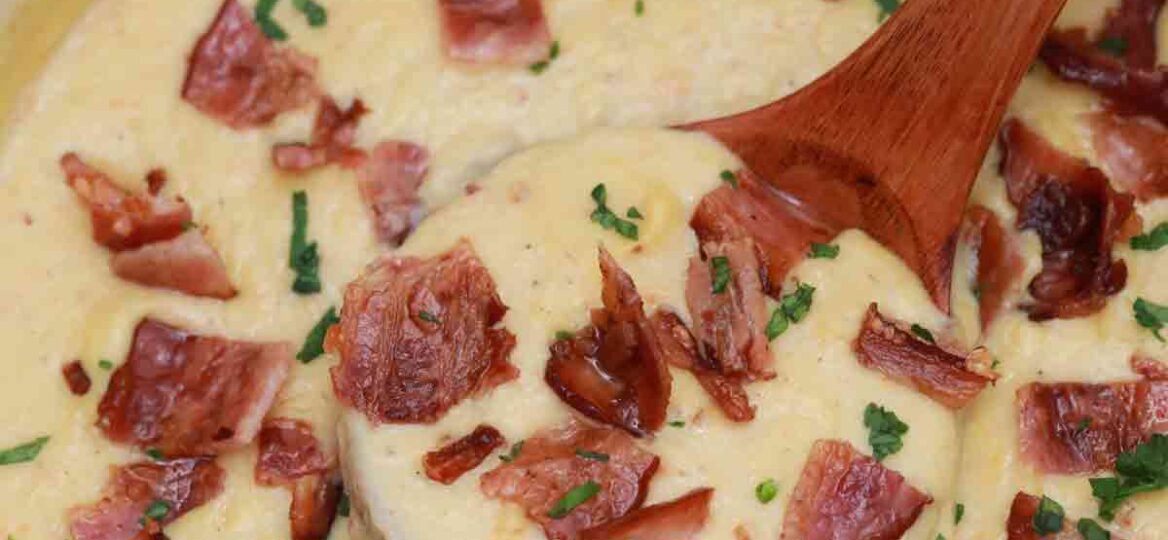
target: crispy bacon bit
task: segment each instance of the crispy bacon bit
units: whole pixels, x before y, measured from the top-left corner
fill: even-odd
[[[980,307],[980,319],[983,330],[989,327],[1006,302],[1006,296],[1013,284],[1022,275],[1023,261],[1018,248],[1013,240],[1003,228],[995,214],[984,206],[973,206],[968,210],[962,233],[963,241],[967,243],[977,258],[976,279],[974,288]]]
[[[666,353],[643,310],[643,303],[630,276],[623,271],[607,251],[601,247],[599,257],[603,285],[602,298],[604,308],[592,311],[592,324],[577,332],[574,338],[557,340],[550,348],[551,355],[545,373],[545,381],[563,401],[586,416],[627,430],[634,435],[643,436],[659,429],[664,423],[671,390],[671,377],[667,365]]]
[[[724,243],[746,238],[752,239],[758,252],[758,258],[765,270],[762,275],[764,292],[778,299],[786,273],[805,258],[811,242],[829,242],[836,232],[826,226],[804,218],[806,213],[786,200],[744,168],[736,174],[737,187],[725,183],[704,196],[694,211],[690,224],[703,246],[713,243]]]
[[[773,377],[765,327],[767,323],[767,312],[760,275],[760,265],[753,241],[747,237],[728,242],[704,244],[703,249],[705,257],[695,257],[690,260],[686,288],[686,300],[694,321],[695,331],[706,357],[721,375],[736,378],[764,379]],[[722,293],[713,292],[711,262],[716,256],[727,259],[731,276]]]
[[[292,499],[289,515],[291,524],[292,540],[325,540],[329,535],[342,494],[342,483],[340,475],[335,469],[329,472],[309,475],[300,478],[292,485]]]
[[[640,448],[626,432],[606,427],[590,427],[571,421],[565,426],[540,433],[526,440],[519,455],[512,462],[503,464],[481,477],[481,488],[486,495],[516,503],[523,507],[531,519],[542,526],[549,540],[575,540],[581,531],[610,522],[640,507],[646,495],[649,482],[658,468],[659,458]],[[597,495],[577,507],[560,520],[549,517],[548,512],[568,491],[589,481],[599,484],[601,489]],[[577,448],[610,456],[607,461],[584,459],[576,455]]]
[[[111,441],[147,448],[157,448],[169,457],[206,456],[249,444],[260,429],[261,421],[272,404],[291,366],[292,348],[282,343],[256,343],[194,334],[152,319],[145,319],[137,326],[126,362],[115,371],[98,409],[98,426]]]
[[[473,432],[434,451],[426,453],[423,461],[425,473],[432,480],[448,485],[453,483],[464,474],[478,466],[495,450],[505,444],[505,438],[497,429],[489,425],[479,425]]]
[[[658,504],[636,510],[614,521],[585,530],[580,535],[580,540],[689,540],[694,538],[702,531],[709,516],[709,504],[714,492],[713,488],[700,488],[692,491],[672,501]]]
[[[853,346],[861,365],[880,372],[903,385],[911,387],[938,402],[952,409],[960,409],[976,396],[986,385],[994,380],[993,376],[974,371],[972,359],[956,355],[901,328],[894,322],[882,316],[875,304],[871,304]]]
[[[1107,109],[1091,114],[1089,121],[1092,131],[1093,145],[1105,171],[1121,187],[1141,200],[1147,201],[1168,195],[1168,129],[1158,122],[1146,117],[1124,117]]]
[[[1050,70],[1062,79],[1087,85],[1094,89],[1111,101],[1111,106],[1125,114],[1141,114],[1151,116],[1163,123],[1168,122],[1168,78],[1162,69],[1127,65],[1090,42],[1083,27],[1051,32],[1040,51],[1040,57]]]
[[[149,244],[133,250],[115,253],[110,260],[110,267],[114,274],[125,280],[148,286],[175,290],[194,296],[202,296],[227,300],[234,297],[237,293],[228,276],[223,260],[206,240],[201,231],[193,229],[172,239]]]
[[[181,234],[185,224],[192,220],[191,208],[180,198],[169,200],[156,196],[161,185],[151,181],[148,193],[131,194],[116,184],[104,173],[87,165],[75,153],[66,153],[60,159],[60,165],[71,188],[90,208],[93,236],[96,242],[114,251],[133,249],[150,243],[173,238]],[[157,178],[158,171],[152,171],[152,175]]]
[[[1020,444],[1023,457],[1038,470],[1049,473],[1087,473],[1112,469],[1119,454],[1133,449],[1156,433],[1168,433],[1168,381],[1140,381],[1102,384],[1080,383],[1032,383],[1020,388],[1017,393]]]
[[[105,488],[102,500],[91,505],[76,507],[69,512],[70,531],[74,540],[125,540],[150,538],[149,534],[159,532],[158,527],[174,521],[184,514],[218,496],[224,488],[225,472],[210,459],[184,459],[164,462],[140,462],[112,469],[110,479]],[[164,501],[168,506],[168,511],[161,521],[141,523],[147,508],[156,501]]]
[[[457,403],[517,377],[519,371],[507,361],[516,341],[514,335],[498,325],[507,309],[497,294],[495,284],[486,268],[482,265],[469,242],[462,240],[447,253],[428,259],[386,256],[372,263],[347,289],[340,324],[331,329],[327,344],[330,351],[340,351],[341,363],[331,369],[334,391],[341,402],[365,414],[373,423],[434,423]]]
[[[1038,511],[1041,499],[1020,491],[1016,495],[1012,503],[1007,523],[1007,540],[1081,540],[1081,536],[1071,528],[1064,523],[1063,530],[1052,535],[1039,535],[1035,530],[1033,522],[1035,515]]]
[[[529,64],[543,59],[548,53],[552,41],[542,8],[541,0],[440,0],[439,4],[443,33],[443,46],[447,57],[457,61],[484,64]]]
[[[748,422],[754,419],[755,411],[744,388],[742,380],[728,377],[717,372],[713,367],[708,366],[699,353],[696,340],[679,316],[669,311],[658,309],[650,318],[669,364],[691,372],[703,388],[728,419],[735,422]]]
[[[400,245],[424,215],[424,208],[417,192],[428,171],[429,165],[429,153],[424,147],[403,141],[387,141],[379,144],[372,150],[371,154],[357,170],[359,190],[362,198],[371,211],[375,230],[382,241],[394,247]]]
[[[71,393],[77,396],[82,396],[86,394],[91,387],[91,381],[82,364],[79,360],[75,360],[62,367],[62,374]]]
[[[210,28],[198,40],[188,59],[188,69],[182,90],[182,97],[201,111],[236,130],[265,125],[281,113],[301,107],[313,99],[318,92],[314,79],[317,60],[289,48],[276,48],[263,34],[253,21],[251,15],[235,0],[225,0]]]
[[[1041,240],[1043,249],[1043,270],[1030,282],[1029,291],[1035,301],[1023,307],[1033,320],[1080,317],[1097,312],[1106,304],[1107,297],[1121,290],[1126,283],[1127,271],[1124,261],[1112,261],[1111,251],[1113,243],[1124,239],[1139,228],[1139,217],[1133,213],[1133,197],[1115,192],[1102,172],[1083,161],[1063,154],[1018,120],[1011,120],[1002,129],[1001,140],[1004,156],[1001,167],[1010,200],[1018,209],[1016,228],[1034,230]]]
[[[255,471],[256,482],[261,485],[270,486],[287,484],[305,476],[324,473],[333,468],[334,464],[323,452],[310,424],[302,420],[287,418],[274,418],[265,420],[258,435],[259,449]]]
[[[1144,68],[1156,67],[1157,62],[1156,27],[1160,12],[1164,5],[1164,0],[1121,0],[1119,7],[1110,9],[1104,29],[1099,39],[1120,39],[1126,46],[1122,56],[1126,65]]]
[[[360,99],[354,99],[349,108],[342,111],[331,97],[324,96],[319,99],[319,107],[315,121],[310,143],[289,143],[274,145],[272,152],[272,159],[275,167],[285,171],[299,172],[323,166],[330,163],[337,163],[347,168],[355,168],[361,164],[365,157],[365,152],[353,146],[359,119],[369,111]]]
[[[861,454],[847,442],[835,440],[818,440],[813,446],[786,510],[781,538],[785,540],[896,540],[912,525],[932,498],[913,487],[900,474],[885,467],[870,457]]]
[[[1132,370],[1147,380],[1158,381],[1168,381],[1168,365],[1154,358],[1137,353],[1132,356],[1130,360]]]

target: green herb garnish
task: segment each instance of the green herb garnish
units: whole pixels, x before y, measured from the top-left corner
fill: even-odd
[[[1109,532],[1092,519],[1086,518],[1082,518],[1078,520],[1076,528],[1084,540],[1110,540],[1111,536]]]
[[[281,26],[272,19],[272,13],[278,1],[279,0],[258,0],[254,11],[254,15],[257,25],[267,38],[277,41],[282,41],[287,40],[288,36]]]
[[[883,22],[899,8],[901,4],[901,0],[875,0],[880,12],[879,11],[878,21]]]
[[[712,293],[717,294],[724,293],[730,281],[731,273],[728,257],[722,256],[715,256],[710,259],[712,286]]]
[[[804,283],[798,283],[796,291],[783,296],[780,303],[780,307],[791,322],[798,323],[802,321],[807,315],[812,304],[815,287]]]
[[[1065,514],[1063,507],[1055,501],[1044,495],[1041,500],[1038,508],[1032,519],[1032,526],[1035,532],[1040,536],[1056,533],[1062,531]]]
[[[1168,434],[1154,434],[1148,441],[1140,444],[1130,452],[1121,453],[1116,460],[1116,477],[1094,478],[1089,480],[1094,497],[1099,500],[1099,516],[1109,521],[1114,519],[1115,512],[1123,501],[1136,494],[1159,490],[1168,487]]]
[[[579,457],[590,460],[601,462],[608,462],[611,457],[607,454],[577,448],[574,453]]]
[[[965,507],[963,503],[956,503],[954,510],[954,523],[959,524],[962,520],[965,513]]]
[[[563,330],[555,332],[555,340],[571,340],[575,335],[571,332]]]
[[[509,463],[517,459],[522,451],[524,441],[521,440],[513,444],[510,448],[508,453],[498,457],[504,462]]]
[[[161,450],[157,448],[149,448],[144,451],[146,456],[155,461],[161,461],[165,458]]]
[[[32,441],[18,446],[2,450],[0,450],[0,466],[24,463],[33,461],[39,454],[51,438],[47,436],[43,436]]]
[[[782,334],[788,329],[790,322],[780,306],[774,309],[766,326],[765,331],[768,340],[773,340]]]
[[[558,502],[548,511],[547,516],[553,519],[560,519],[566,516],[574,509],[597,495],[601,490],[600,485],[593,481],[589,480],[583,484],[573,488],[566,492]]]
[[[440,318],[427,311],[421,310],[418,313],[418,318],[429,323],[437,325],[441,325],[442,322]]]
[[[99,369],[100,368],[107,371],[113,369],[114,365],[110,360],[106,359],[100,359],[98,362]]]
[[[633,219],[643,219],[644,217],[638,209],[634,206],[629,208],[626,212],[626,217]]]
[[[686,423],[685,421],[681,420],[673,420],[668,422],[668,425],[675,428],[681,428],[685,427]]]
[[[330,307],[321,319],[315,324],[306,337],[301,349],[296,356],[299,361],[306,364],[320,356],[324,353],[324,349],[323,344],[329,328],[334,325],[340,322],[339,318],[334,307]]]
[[[835,259],[838,255],[840,251],[839,245],[819,243],[812,243],[810,249],[810,257],[814,258]]]
[[[927,329],[920,325],[915,323],[911,325],[910,330],[912,333],[921,339],[930,343],[935,343],[935,339],[931,332]]]
[[[185,232],[197,228],[198,224],[193,221],[187,221],[182,224],[182,231]]]
[[[1154,251],[1168,245],[1168,221],[1158,225],[1153,229],[1147,233],[1136,236],[1130,239],[1129,243],[1132,250]]]
[[[729,184],[733,188],[737,189],[739,185],[737,177],[733,171],[727,170],[723,170],[720,174],[721,180]]]
[[[763,504],[771,502],[777,495],[778,491],[778,487],[777,483],[772,477],[756,485],[755,494],[758,501]]]
[[[639,230],[637,225],[631,221],[618,217],[607,205],[607,190],[605,184],[600,183],[591,190],[590,196],[597,205],[590,217],[592,221],[600,225],[603,229],[614,230],[623,237],[636,241],[639,237]],[[631,208],[629,212],[635,210]]]
[[[312,0],[293,0],[293,6],[305,16],[310,27],[319,27],[327,24],[327,12],[321,5]]]
[[[170,511],[170,504],[163,500],[154,500],[145,510],[143,516],[139,521],[140,524],[145,525],[149,521],[159,522],[165,518]]]
[[[1110,36],[1102,39],[1097,43],[1097,47],[1111,55],[1117,57],[1123,57],[1129,48],[1129,44],[1127,40],[1120,37]]]
[[[547,70],[553,60],[559,56],[560,50],[560,45],[558,39],[557,41],[553,41],[550,47],[547,59],[539,61],[529,65],[529,70],[534,74],[540,74]]]
[[[639,17],[643,15],[645,11],[645,7],[644,0],[636,0],[634,6],[634,11],[635,15]]]
[[[1085,431],[1090,427],[1091,423],[1091,417],[1083,417],[1078,423],[1076,427],[1076,433],[1081,433]]]
[[[309,294],[318,292],[322,289],[319,274],[319,258],[317,242],[308,243],[307,238],[308,216],[308,207],[307,194],[303,191],[295,191],[292,198],[293,229],[291,237],[289,256],[289,266],[296,274],[292,287],[293,291],[300,294]]]
[[[1135,319],[1140,326],[1151,329],[1156,338],[1162,342],[1165,341],[1160,332],[1168,322],[1168,306],[1161,305],[1146,300],[1142,298],[1137,298],[1133,304],[1133,311]]]
[[[903,446],[902,437],[909,431],[909,426],[900,420],[895,413],[873,403],[869,403],[864,411],[863,420],[864,426],[869,429],[868,441],[872,448],[875,459],[880,462],[886,457],[899,451]]]
[[[351,510],[351,502],[347,493],[348,492],[343,492],[337,506],[337,515],[341,517],[349,517]]]

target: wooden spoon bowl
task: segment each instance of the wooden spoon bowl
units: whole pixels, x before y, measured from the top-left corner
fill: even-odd
[[[909,0],[862,47],[826,75],[788,97],[745,113],[684,125],[680,129],[705,131],[733,150],[754,173],[768,182],[807,217],[837,231],[858,227],[896,253],[920,277],[937,307],[948,313],[955,240],[970,190],[1010,99],[1031,64],[1044,37],[1066,0]]]

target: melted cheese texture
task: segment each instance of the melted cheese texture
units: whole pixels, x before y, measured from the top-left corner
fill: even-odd
[[[860,44],[877,26],[877,8],[871,0],[646,1],[645,16],[635,17],[632,0],[543,0],[562,54],[542,76],[520,69],[472,68],[446,63],[440,55],[436,12],[432,0],[353,0],[329,4],[329,25],[311,30],[286,1],[275,12],[296,47],[321,59],[320,82],[332,96],[362,98],[373,110],[357,131],[360,145],[395,137],[426,144],[435,157],[422,197],[436,212],[403,249],[416,255],[442,252],[459,236],[470,236],[511,309],[505,322],[520,340],[512,358],[524,375],[479,400],[464,402],[434,427],[372,427],[350,412],[340,421],[351,488],[362,503],[357,534],[401,540],[440,538],[507,540],[542,537],[520,513],[477,492],[478,469],[448,488],[420,476],[422,453],[488,419],[514,441],[569,414],[541,381],[548,342],[556,330],[578,327],[600,299],[595,247],[605,244],[631,274],[649,304],[683,308],[684,265],[696,245],[685,223],[696,201],[736,159],[701,136],[650,130],[607,130],[523,152],[487,174],[500,159],[523,148],[604,125],[661,126],[734,112],[775,99],[811,81]],[[190,47],[209,23],[220,1],[95,0],[18,104],[0,158],[0,340],[6,350],[0,386],[0,449],[50,434],[51,441],[34,463],[0,467],[0,537],[28,540],[67,539],[66,509],[96,500],[112,466],[143,457],[105,440],[92,424],[109,376],[98,360],[123,361],[135,323],[147,314],[198,331],[237,338],[299,342],[329,306],[338,305],[343,286],[380,252],[350,174],[332,167],[301,177],[281,175],[268,163],[271,144],[307,137],[314,111],[286,114],[268,129],[234,132],[203,116],[177,97]],[[772,344],[780,378],[749,387],[759,417],[749,426],[728,426],[687,373],[676,372],[670,413],[687,427],[665,429],[650,446],[664,460],[648,501],[666,500],[699,485],[716,487],[712,520],[702,538],[729,538],[739,523],[757,540],[777,537],[781,515],[812,440],[837,436],[867,450],[861,410],[871,400],[896,411],[911,427],[903,450],[885,462],[935,498],[907,538],[1001,539],[1009,500],[1017,489],[1053,495],[1074,515],[1094,515],[1085,478],[1037,475],[1017,459],[1013,389],[1031,380],[1110,380],[1130,377],[1126,357],[1137,348],[1164,358],[1164,347],[1131,322],[1130,303],[1137,296],[1168,303],[1168,252],[1116,252],[1129,263],[1129,285],[1094,318],[1033,324],[1016,312],[1003,316],[984,340],[1002,362],[1003,379],[959,416],[858,366],[849,348],[866,302],[879,301],[885,313],[937,329],[948,325],[972,343],[978,339],[971,297],[955,278],[956,315],[950,323],[932,307],[917,280],[895,257],[858,232],[841,235],[839,259],[805,261],[790,276],[818,286],[810,316]],[[171,174],[166,192],[185,196],[242,294],[229,302],[196,299],[118,281],[107,269],[108,252],[91,241],[87,213],[65,185],[55,160],[72,150],[136,191],[146,170],[161,165]],[[166,528],[174,540],[218,538],[287,539],[288,493],[252,481],[255,450],[249,448],[220,458],[228,473],[226,493]],[[1090,92],[1053,81],[1040,67],[1029,75],[1012,108],[1062,148],[1093,160],[1088,136],[1077,116],[1097,102]],[[336,360],[327,356],[295,368],[273,414],[308,418],[331,447],[337,413],[326,370]],[[323,292],[309,297],[291,294],[287,255],[292,190],[310,193],[310,238],[321,242]],[[588,222],[588,190],[603,180],[615,209],[635,205],[646,215],[638,254],[631,243]],[[1168,538],[1168,493],[1138,496],[1131,526],[1139,539]],[[991,152],[973,196],[1008,220],[1013,217]],[[11,44],[31,43],[39,26],[9,22],[0,52],[6,69],[34,70]],[[1062,23],[1096,25],[1112,1],[1071,0]],[[87,397],[68,394],[59,367],[80,358],[95,383]],[[771,476],[779,482],[779,498],[764,507],[753,498],[754,484]],[[1138,209],[1149,225],[1168,219],[1168,203]],[[1026,234],[1027,280],[1039,266],[1037,240]],[[954,529],[951,509],[957,500],[966,505],[965,520]],[[463,199],[463,185],[484,178],[484,191]],[[331,538],[347,538],[346,520],[339,520]],[[5,13],[30,14],[33,2]]]

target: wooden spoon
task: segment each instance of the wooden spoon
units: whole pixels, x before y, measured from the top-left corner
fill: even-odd
[[[769,182],[811,219],[834,229],[860,228],[898,255],[922,280],[936,305],[947,314],[956,234],[972,184],[1011,97],[1031,63],[1046,32],[1067,0],[909,0],[858,50],[822,78],[780,101],[737,115],[685,125],[681,129],[705,131],[725,144],[757,175]]]

